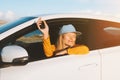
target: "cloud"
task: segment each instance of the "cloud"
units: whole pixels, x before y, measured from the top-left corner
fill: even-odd
[[[5,19],[10,20],[14,20],[15,19],[15,15],[14,12],[10,11],[6,11],[8,12],[5,14]]]
[[[85,7],[87,9],[91,12],[90,10],[92,10],[92,12],[97,12],[97,14],[103,14],[104,13],[104,14],[109,14],[109,15],[118,16],[119,17],[119,14],[120,14],[120,9],[119,9],[120,8],[120,1],[119,0],[76,0],[77,1],[82,5],[83,4],[83,5],[86,5],[86,7]],[[89,9],[91,9],[89,10]],[[75,0],[74,0],[75,1]]]
[[[100,1],[96,0],[96,2],[108,4],[119,5],[120,5],[120,1],[118,0],[98,0]]]
[[[87,3],[95,0],[76,0],[77,1],[79,1],[81,3]],[[75,0],[72,0],[74,1],[75,1]]]
[[[119,8],[120,6],[120,1],[118,0],[75,0],[82,4],[93,4],[91,5],[96,4],[96,7],[101,6],[103,6],[105,8],[107,6],[109,6],[111,8]]]
[[[110,4],[108,3],[112,4],[110,3],[114,4],[118,4],[120,1],[118,0],[76,0],[77,1],[85,3],[89,2],[96,3],[105,3],[105,4],[107,3]],[[76,1],[74,0],[72,0],[74,1]]]
[[[0,12],[0,20],[11,21],[16,19],[17,18],[14,12],[12,11],[9,11],[5,12]]]
[[[4,18],[3,17],[3,12],[0,12],[0,19]]]
[[[99,11],[93,10],[83,10],[80,12],[87,13],[99,15],[110,15],[108,13],[104,13],[104,12],[97,10]]]

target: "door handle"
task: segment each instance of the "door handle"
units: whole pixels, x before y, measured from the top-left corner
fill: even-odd
[[[90,68],[94,68],[98,66],[98,64],[96,63],[90,63],[92,64],[87,64],[80,66],[79,65],[79,70]]]

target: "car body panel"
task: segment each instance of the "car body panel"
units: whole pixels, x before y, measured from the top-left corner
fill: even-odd
[[[50,59],[43,60],[29,63],[27,65],[23,66],[12,66],[8,68],[5,68],[1,70],[1,80],[8,80],[6,79],[13,80],[34,80],[32,79],[39,80],[41,79],[46,80],[57,80],[55,79],[59,80],[63,79],[76,80],[81,80],[79,79],[87,80],[91,80],[89,79],[96,80],[100,80],[100,66],[101,68],[100,61],[100,56],[97,50],[95,51],[91,51],[90,54],[86,55],[68,55],[61,57],[57,57]]]
[[[120,75],[119,77],[120,71],[120,61],[119,63],[120,59],[120,46],[115,46],[117,47],[113,47],[105,49],[101,49],[100,52],[102,56],[102,80],[120,80]]]
[[[94,14],[80,13],[69,13],[71,14],[67,13],[69,14],[64,13],[62,14],[53,14],[47,15],[43,16],[45,15],[41,16],[40,15],[41,19],[46,20],[52,19],[63,18],[80,18],[93,19],[103,20],[115,22],[120,22],[120,19],[118,17],[106,15],[98,15]]]

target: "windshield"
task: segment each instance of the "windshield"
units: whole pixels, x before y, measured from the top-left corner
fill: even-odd
[[[23,17],[15,21],[5,24],[1,26],[0,27],[0,34],[10,29],[23,23],[33,19],[37,17]]]

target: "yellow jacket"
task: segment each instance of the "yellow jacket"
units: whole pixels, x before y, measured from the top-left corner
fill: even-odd
[[[53,52],[55,51],[55,45],[51,45],[50,38],[48,36],[48,38],[43,40],[43,46],[45,53],[46,56],[49,57],[53,56]],[[68,54],[85,54],[89,53],[89,48],[87,46],[83,45],[79,45],[79,46],[71,48],[68,48]]]

